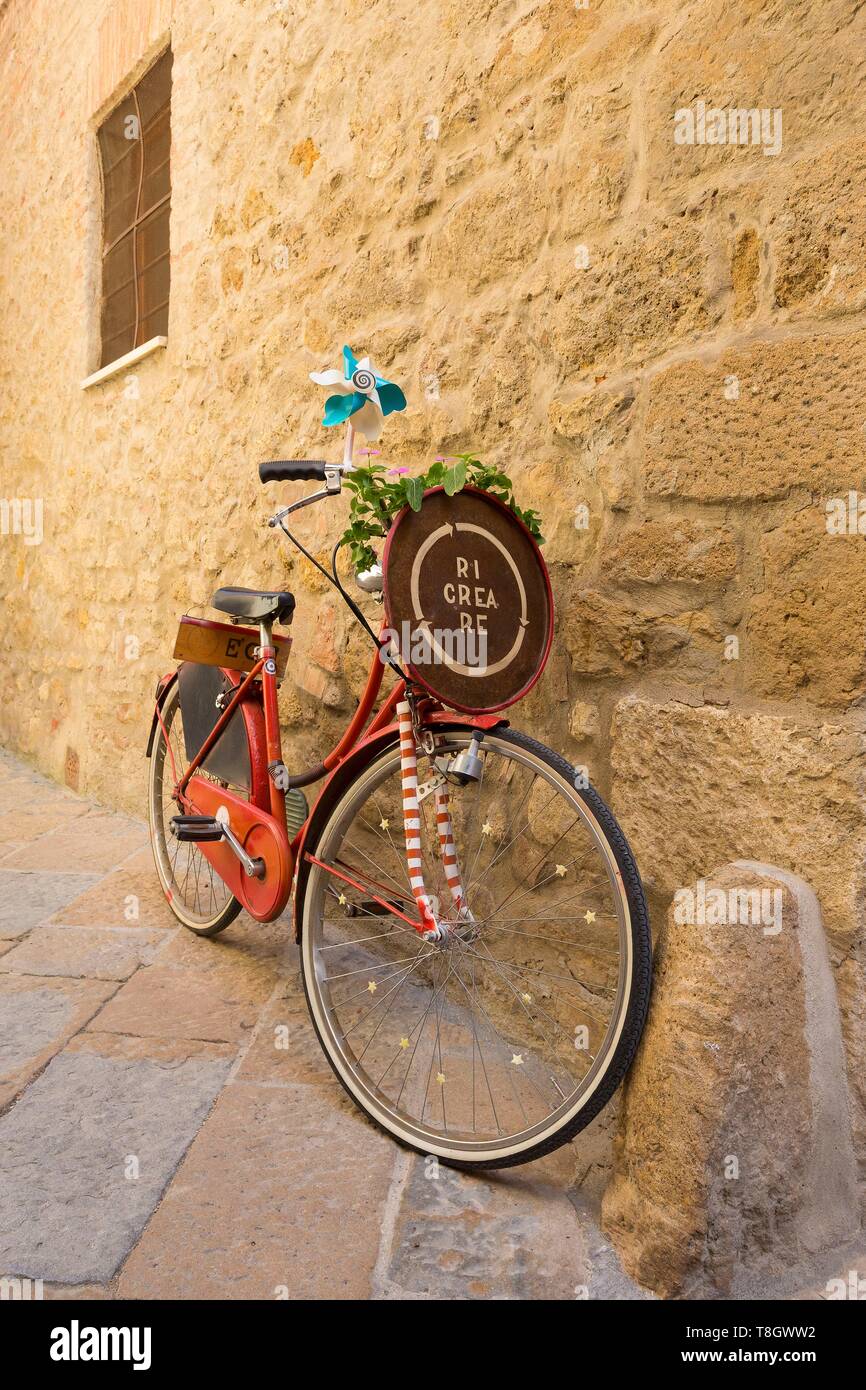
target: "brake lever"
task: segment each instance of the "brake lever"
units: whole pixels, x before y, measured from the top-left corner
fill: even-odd
[[[311,494],[280,510],[268,520],[268,525],[270,529],[282,524],[283,519],[292,513],[326,497],[338,494],[341,490],[343,472],[347,471],[342,464],[325,464],[325,487]]]

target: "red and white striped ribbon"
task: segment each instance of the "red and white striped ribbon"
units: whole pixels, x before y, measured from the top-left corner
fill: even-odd
[[[400,742],[404,827],[407,862],[410,883],[421,917],[424,933],[439,930],[426,890],[421,853],[420,824],[420,805],[418,799],[417,756],[410,704],[404,700],[396,705]]]
[[[443,865],[453,901],[459,914],[463,904],[463,888],[459,864],[454,840],[452,823],[450,815],[448,791],[446,787],[439,787],[435,794],[436,819]]]

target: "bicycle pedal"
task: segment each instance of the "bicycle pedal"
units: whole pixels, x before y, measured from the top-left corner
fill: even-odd
[[[290,840],[294,838],[303,826],[309,815],[309,808],[307,800],[303,792],[297,788],[291,788],[286,793],[285,800],[287,829]]]
[[[171,832],[178,841],[185,842],[214,842],[223,838],[223,827],[215,818],[204,816],[179,815],[171,818],[169,823]]]

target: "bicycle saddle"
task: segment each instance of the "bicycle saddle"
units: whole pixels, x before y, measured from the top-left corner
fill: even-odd
[[[295,604],[295,597],[287,591],[266,591],[228,586],[218,589],[211,599],[211,606],[221,612],[237,617],[258,622],[271,619],[284,624],[291,622]]]

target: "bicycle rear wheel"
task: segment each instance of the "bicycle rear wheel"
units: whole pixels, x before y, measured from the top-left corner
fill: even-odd
[[[171,910],[181,923],[198,936],[214,936],[226,928],[240,912],[241,905],[212,867],[196,843],[176,841],[169,829],[169,822],[180,810],[172,795],[175,783],[187,764],[178,685],[175,684],[164,702],[150,761],[148,804],[151,844],[156,870]]]
[[[534,1159],[566,1142],[606,1105],[630,1065],[645,1021],[650,988],[651,948],[647,911],[637,868],[615,818],[593,790],[576,785],[575,771],[564,759],[525,735],[501,728],[483,737],[481,780],[449,790],[455,844],[470,921],[461,920],[449,891],[438,841],[432,794],[420,803],[425,882],[448,934],[435,944],[377,903],[373,894],[416,919],[405,859],[399,749],[396,741],[375,754],[350,785],[323,807],[302,906],[301,967],[312,1019],[331,1065],[353,1099],[375,1122],[405,1145],[459,1167],[504,1167]],[[469,731],[443,732],[439,726],[432,755],[419,757],[419,784],[435,774],[431,760],[467,747]]]

